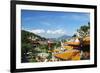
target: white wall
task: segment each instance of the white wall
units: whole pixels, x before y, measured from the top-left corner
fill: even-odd
[[[0,0],[0,73],[10,73],[10,0]],[[100,40],[99,36],[100,38],[100,32],[99,34],[100,28],[99,29],[100,25],[100,20],[99,22],[100,16],[99,18],[100,14],[100,7],[99,3],[100,4],[99,0],[98,1],[97,3],[97,0],[41,0],[43,1],[56,2],[67,3],[71,2],[69,3],[85,4],[95,5],[98,4],[98,49],[97,47],[98,51],[98,67],[96,68],[92,68],[78,69],[63,70],[48,71],[43,71],[40,73],[47,73],[45,72],[52,73],[56,73],[54,72],[58,73],[56,72],[61,73],[76,73],[74,72],[81,73],[99,73],[100,71],[100,56],[99,58],[100,54],[100,47],[99,42],[100,44]],[[36,1],[42,1],[40,0],[33,0]],[[41,72],[37,72],[35,73],[39,73]],[[30,73],[32,73],[31,71]]]

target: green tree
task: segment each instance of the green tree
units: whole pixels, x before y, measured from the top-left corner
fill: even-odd
[[[77,37],[77,35],[75,34],[71,37]]]
[[[87,24],[89,25],[84,25],[80,27],[77,31],[80,37],[83,38],[90,35],[90,23]]]
[[[27,56],[29,55],[26,53],[29,53],[32,47],[32,46],[29,42],[28,44],[26,43],[22,43],[21,52],[22,62],[28,62]]]

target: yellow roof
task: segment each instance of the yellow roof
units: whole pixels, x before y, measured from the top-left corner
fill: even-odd
[[[83,38],[83,45],[89,45],[90,43],[90,37],[87,37]]]
[[[80,42],[65,42],[64,44],[72,45],[76,45],[76,46],[80,45]]]
[[[54,49],[56,50],[48,50],[48,52],[59,52],[61,50],[58,49]]]
[[[74,48],[71,46],[64,46],[64,48],[68,50],[72,50]]]
[[[55,49],[55,50],[52,51],[54,52],[59,52],[60,50],[59,49]]]
[[[80,52],[77,50],[72,51],[74,50],[70,51],[66,51],[66,52],[54,55],[56,57],[62,59],[67,60],[71,59],[72,60],[80,59]]]
[[[86,37],[82,39],[84,40],[82,41],[90,41],[90,37]]]
[[[48,50],[48,52],[53,52],[50,50]]]
[[[90,43],[90,37],[87,37],[83,38],[83,45],[89,45]],[[73,46],[79,46],[80,44],[80,42],[66,42],[63,44],[67,44]]]

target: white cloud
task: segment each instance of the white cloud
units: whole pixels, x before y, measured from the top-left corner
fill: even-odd
[[[53,37],[61,35],[59,36],[64,35],[67,33],[65,31],[61,29],[53,30],[47,30],[47,31],[43,29],[34,29],[32,30],[27,30],[27,31],[40,35],[44,37],[49,36],[49,37],[52,36]]]
[[[60,29],[56,30],[47,30],[47,33],[50,34],[65,34],[66,32]]]
[[[29,31],[36,34],[45,33],[45,30],[41,29],[32,29],[34,30]]]

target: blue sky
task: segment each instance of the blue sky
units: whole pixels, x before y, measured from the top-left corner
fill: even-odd
[[[80,12],[82,13],[76,12],[64,12],[48,11],[44,11],[28,10],[21,10],[21,25],[22,29],[27,31],[32,32],[36,34],[43,36],[41,37],[52,38],[57,38],[63,35],[68,35],[72,36],[80,26],[88,24],[88,23],[90,20],[90,14],[88,13],[84,13]]]

